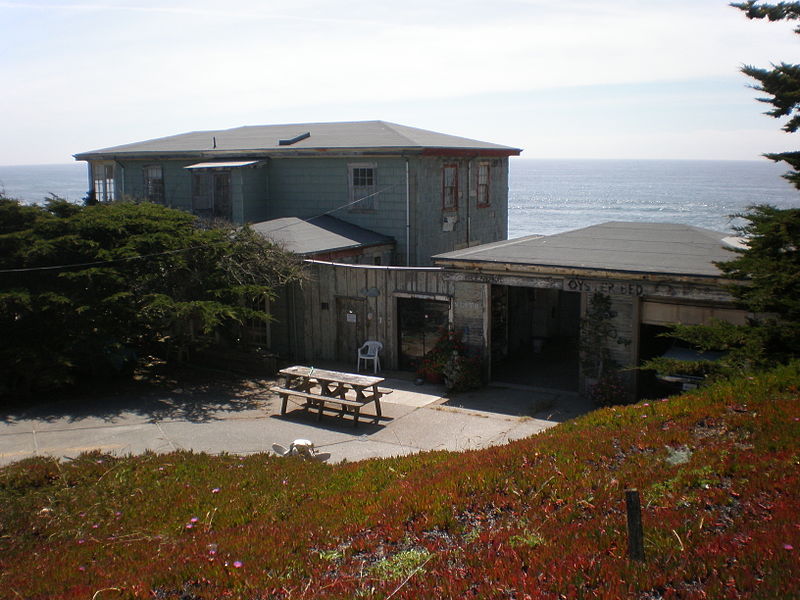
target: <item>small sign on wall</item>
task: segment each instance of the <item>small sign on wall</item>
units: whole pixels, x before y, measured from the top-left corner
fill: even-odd
[[[349,323],[356,323],[357,321],[357,314],[353,312],[349,312],[346,316],[346,321]]]

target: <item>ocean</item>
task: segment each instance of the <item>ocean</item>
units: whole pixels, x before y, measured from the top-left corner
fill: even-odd
[[[14,166],[0,166],[0,189],[7,197],[17,199],[26,203],[42,203],[51,193],[73,202],[81,202],[88,190],[88,168],[86,162],[76,162],[69,164],[57,164]]]
[[[535,233],[547,235],[609,221],[638,221],[682,223],[724,232],[732,231],[731,215],[757,204],[770,204],[780,208],[800,207],[800,192],[780,176],[789,168],[765,159],[758,161],[620,160],[565,160],[511,159],[509,184],[509,239]]]
[[[800,207],[800,192],[781,177],[787,166],[766,161],[606,160],[552,160],[511,158],[509,187],[509,239],[532,234],[551,234],[608,221],[646,221],[682,223],[722,231],[731,231],[733,224],[729,216],[755,204],[771,204],[780,208]],[[0,190],[7,196],[30,203],[42,201],[51,193],[79,203],[87,191],[87,169],[85,163],[0,167]]]

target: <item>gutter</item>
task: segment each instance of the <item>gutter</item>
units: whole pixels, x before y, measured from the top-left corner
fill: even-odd
[[[431,156],[475,157],[480,156],[503,157],[520,155],[521,150],[512,148],[504,149],[487,148],[409,147],[376,146],[372,147],[292,148],[282,147],[226,149],[212,148],[189,150],[154,149],[150,150],[128,150],[116,148],[109,148],[78,153],[73,155],[74,160],[114,160],[118,159],[133,160],[145,159],[152,160],[159,158],[177,160],[185,158],[191,160],[208,157],[240,157],[247,158],[313,156],[404,156],[410,154],[417,154]]]
[[[478,277],[485,276],[546,276],[630,280],[654,282],[671,282],[690,283],[703,285],[724,286],[740,282],[717,275],[687,274],[644,271],[626,271],[610,269],[571,267],[560,267],[549,265],[526,264],[473,261],[451,261],[433,258],[434,265],[441,267],[448,271],[462,274],[467,277],[472,276]]]

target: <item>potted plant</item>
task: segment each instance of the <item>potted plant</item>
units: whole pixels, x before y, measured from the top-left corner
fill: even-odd
[[[423,357],[417,372],[418,376],[432,383],[445,383],[450,390],[461,391],[482,386],[481,372],[482,373],[480,358],[466,356],[466,349],[459,334],[446,328],[441,328],[439,337],[431,350]]]

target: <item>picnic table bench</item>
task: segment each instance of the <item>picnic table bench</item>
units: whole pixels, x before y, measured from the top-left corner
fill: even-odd
[[[285,378],[284,386],[274,386],[269,389],[282,397],[281,414],[286,414],[289,396],[304,398],[303,408],[307,411],[312,408],[317,409],[317,420],[320,420],[325,410],[335,410],[341,419],[347,414],[352,414],[354,427],[358,425],[361,407],[374,402],[376,415],[374,419],[377,424],[381,416],[380,398],[384,395],[391,393],[391,389],[378,387],[385,380],[382,378],[296,365],[280,370],[279,374]]]

